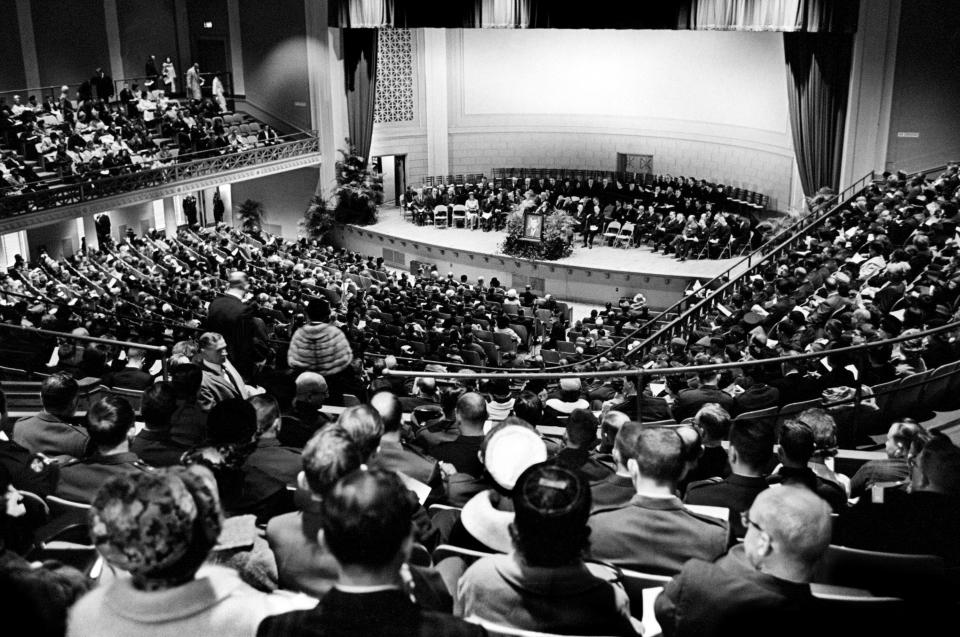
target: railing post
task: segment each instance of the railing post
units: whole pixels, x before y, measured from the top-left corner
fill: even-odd
[[[643,422],[642,415],[642,393],[644,385],[643,384],[643,373],[642,368],[638,368],[635,384],[636,394],[636,415],[636,422]]]
[[[162,346],[161,349],[162,373],[162,377],[163,381],[170,382],[169,367],[169,363],[167,354],[168,352],[166,346]]]

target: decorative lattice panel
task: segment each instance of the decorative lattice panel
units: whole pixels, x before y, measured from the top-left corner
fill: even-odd
[[[414,120],[413,38],[410,29],[400,29],[380,28],[378,39],[377,68],[374,123],[408,122]]]

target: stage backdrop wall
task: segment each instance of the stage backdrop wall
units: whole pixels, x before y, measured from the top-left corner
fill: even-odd
[[[771,196],[771,208],[788,209],[794,162],[788,115],[782,37],[775,33],[681,32],[652,31],[450,30],[448,36],[450,166],[452,173],[487,172],[497,166],[567,167],[616,170],[617,152],[654,154],[654,172],[689,175],[748,188]]]

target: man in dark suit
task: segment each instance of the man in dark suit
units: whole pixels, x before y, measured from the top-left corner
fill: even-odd
[[[478,455],[483,438],[483,427],[487,417],[486,401],[480,393],[468,392],[458,398],[455,410],[455,426],[460,430],[457,438],[451,441],[443,441],[428,448],[429,454],[438,460],[453,465],[457,472],[468,474],[476,478],[482,477],[483,467]]]
[[[914,459],[909,480],[909,492],[901,488],[869,489],[856,505],[843,513],[840,526],[843,545],[869,550],[913,554],[933,554],[943,557],[950,568],[960,566],[960,544],[956,541],[960,533],[960,449],[942,434],[936,434],[924,443],[918,440],[911,452]]]
[[[384,430],[376,456],[375,462],[382,467],[402,473],[434,488],[442,489],[442,485],[439,464],[436,460],[420,454],[403,444],[401,433],[402,406],[398,398],[391,392],[385,390],[375,393],[370,400],[370,404],[380,415],[384,425]]]
[[[277,435],[281,420],[280,408],[275,398],[267,394],[260,394],[247,399],[256,409],[258,436],[256,447],[246,460],[245,467],[255,468],[284,482],[288,487],[296,484],[297,476],[303,466],[299,449],[282,445],[278,440]]]
[[[56,373],[45,379],[41,387],[41,402],[44,408],[33,416],[19,420],[14,425],[12,438],[17,443],[34,453],[41,453],[50,457],[58,456],[85,457],[90,450],[90,438],[86,430],[68,422],[76,410],[79,387],[77,383],[68,373]]]
[[[706,403],[717,403],[730,414],[734,408],[734,398],[718,388],[720,374],[719,370],[710,370],[699,373],[700,385],[696,388],[684,389],[678,392],[673,409],[673,416],[678,423],[686,418],[691,417]]]
[[[648,389],[647,376],[643,376],[644,382],[641,397],[640,415],[638,419],[637,406],[637,390],[633,377],[624,377],[623,386],[624,401],[612,406],[611,410],[622,412],[628,416],[632,421],[654,422],[671,418],[670,407],[665,399],[653,396]]]
[[[166,382],[159,382],[152,385],[144,391],[141,403],[141,415],[146,425],[131,441],[130,448],[141,460],[153,467],[166,467],[180,464],[181,458],[190,447],[173,441],[170,436],[170,418],[177,409],[176,394],[172,385]]]
[[[638,431],[635,447],[635,457],[626,461],[637,494],[624,506],[597,510],[591,516],[590,552],[592,557],[634,570],[671,575],[677,573],[687,559],[698,558],[711,561],[722,555],[727,549],[729,531],[727,523],[686,509],[675,493],[684,470],[683,443],[677,432],[670,428],[650,427]]]
[[[130,348],[127,352],[127,363],[125,367],[117,371],[109,373],[103,377],[102,383],[108,387],[139,390],[144,390],[153,384],[153,376],[142,369],[145,363],[145,351],[139,348]]]
[[[289,514],[272,519],[267,527],[267,539],[277,559],[279,579],[282,588],[307,592],[323,599],[314,610],[277,615],[262,622],[258,637],[297,635],[364,635],[381,633],[385,625],[395,627],[396,634],[430,637],[438,635],[483,635],[483,631],[434,610],[450,611],[453,603],[448,593],[430,584],[440,579],[414,566],[410,570],[413,582],[408,586],[399,569],[408,560],[413,534],[412,517],[417,507],[415,497],[408,492],[397,475],[381,469],[358,471],[361,461],[360,454],[342,430],[330,427],[318,433],[305,450],[303,487],[310,502],[302,514]],[[321,532],[324,542],[317,541]]]
[[[86,428],[95,450],[89,457],[70,461],[63,465],[56,495],[75,502],[91,503],[101,486],[111,477],[153,470],[141,461],[129,448],[128,435],[134,424],[135,414],[129,402],[119,396],[108,394],[99,400],[88,410]]]
[[[769,386],[778,390],[779,394],[778,402],[780,407],[793,403],[819,398],[823,388],[822,383],[819,379],[811,375],[803,373],[795,362],[784,362],[782,366],[783,376],[769,381]]]
[[[725,479],[717,476],[690,483],[685,492],[684,503],[723,507],[730,509],[730,522],[733,537],[742,538],[746,531],[740,520],[740,513],[749,509],[757,495],[768,487],[764,475],[772,457],[774,441],[773,429],[758,420],[732,422],[729,435],[730,443],[728,454],[731,472]]]
[[[627,464],[630,459],[636,459],[636,444],[639,433],[643,426],[639,423],[627,421],[625,415],[620,412],[608,412],[601,426],[602,438],[606,438],[614,427],[619,427],[614,436],[611,458],[615,466],[615,472],[599,480],[591,482],[592,511],[626,506],[636,493]]]
[[[683,485],[696,481],[718,476],[723,477],[729,475],[730,471],[726,452],[722,446],[722,442],[728,438],[731,423],[730,414],[716,403],[707,403],[698,410],[693,419],[694,428],[700,432],[702,449],[694,465],[684,476]]]
[[[229,286],[226,293],[213,300],[209,307],[206,322],[206,330],[222,334],[227,343],[229,359],[246,380],[252,377],[256,363],[264,359],[267,352],[267,338],[262,329],[255,321],[253,308],[242,301],[249,287],[246,274],[242,272],[232,272],[229,278]]]
[[[686,563],[678,575],[666,586],[654,605],[656,617],[665,635],[675,636],[768,635],[773,625],[777,634],[800,635],[823,634],[822,627],[830,624],[817,609],[809,585],[818,562],[830,543],[831,521],[829,508],[813,494],[801,487],[785,487],[761,492],[745,517],[748,528],[744,543],[716,562],[694,559]]]

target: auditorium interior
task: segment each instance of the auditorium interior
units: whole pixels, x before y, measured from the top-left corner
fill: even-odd
[[[960,12],[937,0],[660,0],[656,2],[491,0],[0,0],[0,494],[0,587],[6,635],[72,636],[233,635],[604,636],[942,634],[960,610]]]

